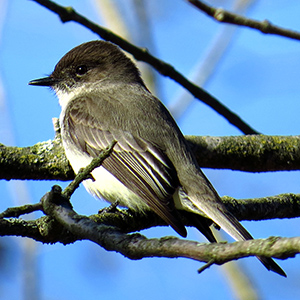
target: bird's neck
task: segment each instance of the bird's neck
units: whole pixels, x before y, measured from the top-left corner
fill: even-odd
[[[55,89],[56,94],[59,100],[59,103],[63,111],[67,107],[71,100],[75,99],[74,98],[83,96],[96,88],[95,84],[85,84],[83,85],[82,85],[75,87],[63,89]]]

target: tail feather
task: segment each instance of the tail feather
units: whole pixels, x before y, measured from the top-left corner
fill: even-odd
[[[238,241],[249,240],[254,239],[251,235],[239,222],[226,208],[223,204],[216,191],[214,195],[210,194],[199,194],[197,193],[195,197],[189,197],[193,204],[194,205],[203,212],[214,222],[218,225],[226,232],[236,240]],[[263,257],[259,256],[258,258],[261,262],[267,269],[276,273],[282,276],[286,277],[285,273],[275,261],[271,258]]]
[[[286,273],[282,270],[280,266],[271,258],[265,257],[261,257],[259,256],[257,257],[266,268],[270,271],[272,271],[284,277],[287,277]]]

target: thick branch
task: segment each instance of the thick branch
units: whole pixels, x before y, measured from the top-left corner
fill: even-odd
[[[27,236],[43,242],[61,242],[65,244],[84,239],[91,240],[107,250],[118,252],[131,259],[140,259],[146,257],[184,257],[203,262],[212,262],[216,264],[222,264],[228,261],[242,257],[258,255],[263,256],[271,256],[284,259],[288,257],[292,257],[300,251],[300,238],[285,238],[271,237],[265,240],[255,240],[230,244],[207,244],[191,241],[178,239],[173,237],[167,237],[159,239],[149,239],[139,234],[126,234],[120,231],[115,227],[102,224],[98,224],[90,218],[76,214],[72,209],[71,205],[66,205],[63,198],[63,205],[59,205],[61,194],[54,189],[45,195],[42,200],[43,210],[50,216],[38,219],[36,222],[32,221],[27,222],[19,220],[0,220],[0,235],[12,235]]]
[[[251,172],[285,171],[286,170],[300,170],[300,136],[282,136],[250,135],[248,136],[208,137],[190,136],[186,136],[192,150],[195,155],[200,166],[204,168],[225,169],[237,170]]]
[[[0,143],[0,178],[8,180],[13,179],[55,180],[69,180],[74,178],[74,173],[70,166],[59,138],[53,139],[55,140],[38,143],[34,146],[21,148],[19,147],[8,147]]]
[[[261,21],[256,21],[227,11],[221,8],[215,8],[211,6],[206,4],[202,1],[194,0],[186,0],[199,9],[219,22],[243,26],[258,30],[262,33],[267,34],[273,34],[294,39],[296,40],[300,40],[300,33],[295,31],[286,29],[276,26],[272,25],[268,20]]]
[[[197,159],[199,166],[204,168],[227,169],[255,172],[280,171],[287,170],[300,170],[300,136],[277,136],[251,135],[249,136],[211,137],[189,136],[185,136]],[[74,174],[65,157],[58,135],[54,141],[42,142],[30,147],[21,148],[17,147],[8,147],[0,144],[0,178],[9,180],[14,179],[64,180],[73,180]]]
[[[159,72],[163,75],[172,79],[188,90],[192,95],[206,104],[216,111],[245,134],[257,134],[258,132],[245,123],[240,117],[231,111],[214,97],[201,88],[192,83],[172,66],[158,59],[152,55],[145,49],[139,48],[110,31],[92,22],[83,16],[79,14],[71,7],[63,7],[49,0],[33,0],[46,8],[59,15],[62,22],[74,21],[84,26],[100,36],[105,40],[110,41],[120,46],[121,48],[130,53],[138,60],[143,61],[151,65]]]
[[[54,220],[48,217],[44,217],[34,221],[27,221],[16,219],[5,220],[0,218],[0,236],[7,236],[11,235],[16,236],[28,237],[44,243],[55,243],[59,242],[65,245],[80,240],[87,239],[93,241],[107,250],[122,253],[123,255],[132,259],[140,259],[144,257],[185,257],[204,262],[214,261],[217,264],[221,264],[231,260],[243,257],[260,255],[281,258],[293,257],[300,252],[300,237],[288,238],[271,237],[267,239],[262,239],[242,242],[238,242],[231,244],[209,244],[194,242],[196,241],[183,240],[172,237],[166,237],[158,239],[148,239],[139,234],[125,234],[112,227],[97,224],[83,216],[78,215],[64,209],[58,212],[60,219],[67,228],[65,228]],[[69,231],[70,228],[73,232]]]
[[[281,194],[279,195],[260,198],[246,199],[235,199],[231,197],[226,196],[222,197],[222,200],[230,212],[237,217],[238,220],[259,220],[290,218],[300,217],[300,194],[290,194]]]

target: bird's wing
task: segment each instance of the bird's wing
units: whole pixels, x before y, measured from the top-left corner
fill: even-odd
[[[175,169],[166,155],[154,145],[145,140],[119,128],[109,127],[101,122],[101,117],[94,118],[92,114],[87,112],[86,110],[78,109],[78,100],[83,106],[86,99],[77,99],[74,105],[70,104],[66,112],[70,118],[65,118],[64,125],[72,142],[77,148],[93,157],[99,155],[100,151],[110,145],[113,141],[117,141],[112,153],[103,163],[102,166],[119,180],[130,190],[140,197],[150,208],[170,225],[182,236],[186,236],[186,230],[180,219],[174,205],[172,197],[179,184]]]

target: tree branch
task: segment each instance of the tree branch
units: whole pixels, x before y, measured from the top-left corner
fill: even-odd
[[[185,136],[201,168],[226,169],[237,170],[251,172],[264,172],[275,171],[300,170],[300,136],[282,136],[251,135],[247,136],[231,136],[217,137]]]
[[[188,90],[193,96],[209,106],[225,118],[232,124],[242,131],[245,134],[258,134],[258,132],[252,128],[237,115],[230,110],[215,98],[204,90],[191,82],[174,68],[174,67],[158,59],[152,55],[145,49],[139,48],[112,32],[92,22],[83,16],[79,14],[71,7],[63,7],[52,1],[46,0],[32,0],[47,8],[58,15],[63,23],[66,22],[73,21],[82,25],[95,33],[105,40],[110,41],[120,46],[124,50],[132,54],[137,60],[146,62],[152,66],[163,75],[172,79]]]
[[[8,180],[13,179],[53,180],[72,180],[74,177],[74,173],[65,155],[61,140],[60,130],[57,118],[53,118],[53,122],[55,133],[55,138],[56,139],[38,143],[30,147],[8,147],[0,143],[0,178]]]
[[[236,199],[226,196],[222,197],[223,202],[227,208],[239,221],[246,220],[263,220],[279,218],[294,218],[300,216],[300,194],[282,194],[280,195],[260,198],[248,199]],[[129,210],[125,209],[120,210],[115,207],[109,207],[102,210],[97,214],[89,216],[90,219],[97,223],[115,227],[127,233],[134,232],[157,226],[168,226],[165,222],[154,213],[150,211],[146,213],[133,212]],[[9,208],[4,212],[0,214],[0,219],[14,217],[18,217],[24,214],[30,213],[39,210],[44,210],[40,202],[32,205],[26,205],[18,207]],[[186,226],[190,226],[194,225],[189,221],[189,216],[187,212],[182,212],[182,221]],[[5,225],[3,223],[3,233],[6,233],[4,229]],[[44,221],[42,217],[40,221]]]
[[[200,167],[205,168],[224,169],[228,169],[252,172],[282,171],[287,170],[300,170],[300,136],[277,136],[252,135],[248,136],[211,137],[191,136],[185,136],[191,149],[195,155]],[[65,156],[60,140],[60,136],[58,134],[53,141],[42,142],[30,147],[21,148],[17,147],[10,147],[0,144],[0,178],[8,180],[13,179],[57,180],[65,181],[74,179],[74,174]]]
[[[99,156],[94,158],[93,159],[89,165],[84,168],[80,169],[75,178],[65,189],[62,195],[68,199],[69,199],[74,192],[79,186],[82,181],[87,179],[91,179],[95,181],[91,173],[95,168],[99,167],[106,158],[109,157],[113,150],[114,146],[117,142],[113,141],[110,146],[109,145],[106,149],[102,150]]]
[[[14,220],[0,219],[0,235],[11,235],[26,236],[45,243],[50,243],[59,242],[66,244],[83,239],[92,241],[109,251],[116,251],[131,259],[141,259],[147,257],[184,257],[199,261],[212,263],[220,265],[231,260],[249,256],[259,256],[274,257],[283,259],[295,256],[300,250],[300,238],[285,238],[273,237],[263,240],[254,240],[229,244],[219,243],[207,244],[170,237],[166,237],[158,239],[148,239],[142,235],[137,233],[133,234],[125,234],[115,227],[103,224],[99,224],[90,218],[76,214],[71,205],[66,204],[66,198],[61,195],[61,190],[56,186],[41,199],[44,212],[49,216],[34,221]]]
[[[273,196],[259,198],[247,199],[235,199],[231,197],[226,196],[222,197],[222,201],[230,212],[235,215],[238,220],[263,220],[279,218],[279,219],[286,218],[294,218],[300,216],[300,194],[287,193]]]
[[[139,217],[137,213],[133,214],[129,211],[118,211],[115,206],[111,209],[106,209],[97,215],[89,217],[78,215],[73,209],[69,199],[71,195],[81,182],[88,177],[94,168],[98,167],[107,156],[111,153],[114,143],[96,159],[91,162],[88,166],[79,172],[63,193],[59,186],[53,186],[50,192],[46,193],[38,204],[24,206],[8,209],[0,215],[0,236],[14,235],[33,238],[44,243],[51,243],[60,242],[64,244],[72,243],[77,240],[89,240],[94,242],[109,251],[116,251],[131,259],[141,259],[147,257],[184,257],[208,263],[198,271],[201,272],[213,264],[220,264],[246,256],[259,255],[269,257],[285,258],[293,256],[299,252],[300,238],[288,239],[271,237],[265,240],[258,240],[235,243],[230,245],[213,243],[209,245],[171,237],[167,237],[159,239],[148,239],[140,234],[126,234],[130,232],[161,224],[166,225],[160,218],[151,212],[147,215],[143,214]],[[261,199],[259,205],[253,201],[247,200],[240,203],[226,197],[225,205],[229,208],[232,213],[238,212],[240,214],[254,212],[256,219],[261,213],[265,219],[270,211],[263,206],[275,201],[272,197]],[[294,214],[296,210],[300,208],[299,201],[300,196],[290,195],[283,201],[285,195],[281,196],[277,205],[267,205],[276,209],[282,215],[283,211],[282,207],[284,201],[288,208],[293,207],[292,211],[284,210]],[[17,219],[6,220],[5,218],[32,212],[36,210],[41,210],[47,215],[34,221],[25,221]],[[184,223],[189,225],[187,216]],[[154,221],[158,224],[153,225]]]
[[[194,0],[186,0],[189,2],[200,10],[204,12],[208,15],[212,17],[217,21],[222,23],[226,23],[236,25],[247,27],[258,30],[262,33],[267,34],[273,34],[297,40],[300,40],[300,33],[295,31],[286,29],[276,26],[272,25],[268,20],[261,21],[261,22],[238,15],[227,11],[221,8],[215,8],[211,6],[206,4],[202,1]]]

